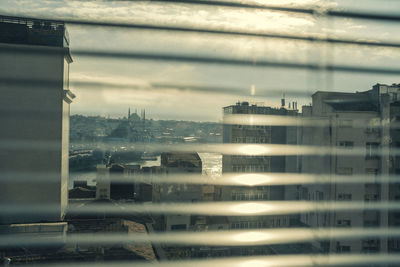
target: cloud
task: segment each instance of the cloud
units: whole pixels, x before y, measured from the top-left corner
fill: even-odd
[[[72,88],[78,96],[71,107],[72,113],[124,114],[129,106],[145,108],[157,118],[181,118],[203,120],[218,120],[221,116],[221,107],[242,100],[252,99],[256,102],[265,102],[269,105],[280,105],[278,100],[259,96],[256,98],[227,95],[175,90],[151,90],[150,84],[155,82],[249,88],[253,84],[258,88],[276,88],[306,90],[337,89],[343,90],[368,89],[372,83],[382,80],[390,82],[389,78],[376,75],[362,76],[352,75],[358,79],[353,81],[349,76],[338,73],[332,74],[333,83],[319,81],[325,79],[323,74],[315,72],[264,68],[239,67],[174,63],[75,57],[73,52],[80,49],[101,50],[139,51],[186,54],[200,56],[217,56],[273,60],[277,61],[298,62],[329,63],[389,66],[398,62],[399,54],[392,49],[362,48],[355,46],[339,46],[319,45],[307,42],[198,34],[87,27],[69,25],[71,40],[71,49],[74,59],[70,73],[71,83],[81,81],[103,83],[96,88]],[[313,34],[321,36],[369,39],[395,37],[396,28],[383,23],[382,25],[352,20],[333,20],[305,15],[280,12],[247,10],[239,9],[183,5],[128,1],[114,2],[99,1],[23,0],[18,1],[4,0],[0,2],[0,12],[33,17],[74,18],[111,21],[125,21],[163,25],[178,25],[283,33],[300,34]],[[313,6],[321,9],[350,6],[341,1],[299,0],[260,0],[259,3],[295,6]],[[132,90],[123,90],[112,88],[106,84],[132,85]],[[353,3],[358,1],[345,0]]]

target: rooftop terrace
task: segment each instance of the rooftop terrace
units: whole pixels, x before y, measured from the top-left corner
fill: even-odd
[[[26,18],[6,16],[0,16],[0,43],[24,44],[33,45],[64,47],[69,47],[69,37],[64,22],[60,21],[53,21],[30,18]]]

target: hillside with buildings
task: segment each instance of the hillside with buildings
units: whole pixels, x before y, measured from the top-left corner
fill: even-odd
[[[140,116],[135,112],[131,114],[129,111],[128,117],[114,119],[97,116],[72,115],[70,119],[70,152],[69,161],[70,171],[76,171],[93,170],[97,164],[104,163],[111,160],[115,162],[133,162],[141,160],[142,156],[146,157],[145,150],[145,145],[150,143],[167,144],[202,143],[222,143],[222,126],[220,123],[167,120],[161,120],[145,119],[144,111]],[[135,145],[135,151],[127,152],[123,149],[128,145]],[[158,156],[162,151],[151,155],[146,156]]]
[[[210,122],[176,121],[178,120],[163,120],[143,119],[143,117],[133,112],[129,117],[117,118],[109,118],[97,116],[72,115],[70,119],[70,139],[72,143],[77,142],[82,142],[103,141],[117,138],[124,141],[135,142],[154,142],[167,143],[194,142],[221,143],[222,126],[220,123]]]

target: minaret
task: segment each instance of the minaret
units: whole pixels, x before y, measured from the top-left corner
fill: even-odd
[[[143,114],[142,118],[143,122],[143,129],[145,132],[145,109],[143,109]]]
[[[130,118],[130,108],[129,106],[128,113],[128,121]]]

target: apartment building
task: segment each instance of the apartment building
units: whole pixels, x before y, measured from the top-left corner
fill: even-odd
[[[312,105],[303,107],[302,118],[318,121],[325,121],[326,125],[316,125],[312,127],[304,127],[302,133],[302,145],[310,145],[328,147],[332,153],[324,156],[301,156],[300,171],[304,173],[338,176],[342,175],[375,178],[364,184],[344,184],[332,183],[321,185],[312,185],[302,186],[300,190],[300,199],[314,201],[357,201],[361,202],[398,200],[400,196],[399,185],[388,186],[388,184],[379,182],[379,175],[399,174],[399,157],[392,155],[391,149],[399,146],[400,133],[395,124],[400,120],[400,84],[387,85],[377,84],[369,91],[352,93],[330,92],[316,92],[312,97]],[[325,227],[385,227],[398,225],[400,217],[398,213],[394,213],[383,210],[377,211],[364,211],[361,206],[359,211],[347,212],[308,213],[301,216],[301,221],[312,228]],[[385,238],[378,239],[348,240],[333,239],[329,241],[317,242],[313,245],[324,252],[338,253],[351,252],[358,253],[399,251],[398,241]],[[350,155],[346,155],[340,151],[361,151]]]
[[[44,206],[53,205],[54,209],[46,213],[30,212],[26,213],[0,214],[0,224],[61,221],[64,216],[68,200],[68,184],[69,122],[70,104],[75,96],[69,89],[69,65],[72,61],[69,49],[69,38],[64,23],[41,20],[34,20],[14,17],[0,16],[0,90],[2,94],[0,101],[0,123],[1,127],[0,136],[2,146],[0,150],[0,206],[5,207],[26,207],[29,212],[28,205]]]
[[[245,125],[224,123],[223,128],[223,143],[228,144],[230,143],[248,145],[277,144],[296,144],[298,132],[296,126],[252,125]],[[296,157],[278,156],[260,156],[230,155],[224,154],[222,160],[222,170],[224,174],[230,174],[251,173],[256,174],[273,172],[277,173],[294,172],[298,170]],[[221,188],[221,200],[226,201],[248,201],[283,200],[292,200],[297,199],[297,186],[225,186]],[[261,117],[266,115],[275,116],[297,116],[298,112],[294,102],[291,110],[284,107],[284,99],[281,108],[275,108],[249,104],[248,102],[239,102],[234,105],[228,106],[223,108],[224,114],[224,121],[233,116],[247,114]],[[291,216],[283,215],[279,216],[261,216],[229,217],[231,229],[261,228],[280,227],[287,227],[291,225],[295,218]]]

